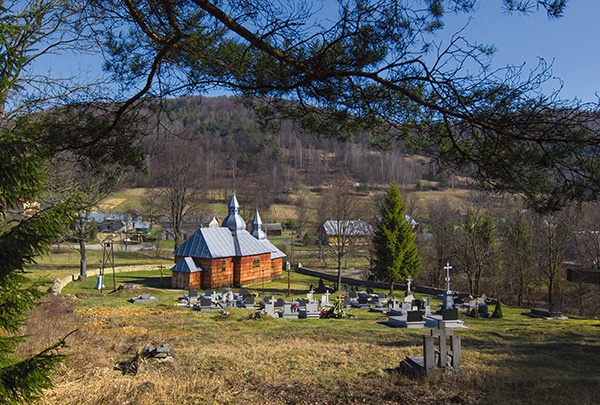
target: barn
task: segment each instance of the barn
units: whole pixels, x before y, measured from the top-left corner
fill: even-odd
[[[246,231],[246,223],[239,214],[239,205],[234,192],[229,203],[229,214],[223,221],[220,227],[200,228],[178,248],[174,251],[175,259],[175,265],[172,269],[172,287],[187,289],[193,288],[212,289],[220,287],[241,286],[281,277],[285,254],[275,247],[267,238],[265,233],[262,229],[262,222],[257,209],[253,219],[251,232]]]

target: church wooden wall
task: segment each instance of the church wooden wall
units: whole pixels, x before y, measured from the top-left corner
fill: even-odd
[[[201,265],[203,269],[202,286],[203,289],[213,289],[221,287],[232,286],[234,278],[233,276],[234,272],[234,267],[233,258],[220,258],[216,259],[196,259]],[[222,268],[225,263],[225,270]]]
[[[234,285],[239,286],[260,282],[264,279],[266,281],[271,280],[271,266],[270,253],[266,253],[259,255],[242,257],[234,259],[235,263],[234,280]],[[260,262],[258,267],[253,266],[254,261],[257,257]]]
[[[279,278],[282,276],[283,270],[283,258],[279,258],[273,260],[271,275],[271,279],[275,278]]]
[[[196,264],[204,270],[193,273],[173,272],[171,284],[172,288],[178,288],[187,289],[191,288],[200,289],[216,289],[222,287],[236,286],[237,287],[262,282],[264,277],[265,282],[282,276],[283,258],[279,258],[271,261],[269,252],[261,255],[232,258],[209,259],[195,258]],[[253,267],[254,259],[259,258],[260,264],[258,267]],[[223,270],[223,261],[225,261],[225,270]],[[175,259],[182,260],[181,256]]]
[[[201,288],[201,272],[190,273],[180,272],[173,272],[171,279],[171,287],[173,288],[188,289],[192,288],[196,289]]]

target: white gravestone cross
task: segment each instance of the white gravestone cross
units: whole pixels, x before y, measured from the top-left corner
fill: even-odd
[[[452,268],[448,262],[444,268],[446,271],[446,279],[445,277],[446,285],[446,290],[443,295],[443,301],[442,308],[445,309],[452,309],[453,307],[453,293],[450,289],[450,273],[449,273]]]
[[[453,268],[452,267],[448,262],[444,268],[445,271],[446,269],[446,279],[445,277],[446,285],[446,291],[448,292],[452,291],[450,289],[450,275],[449,271]]]

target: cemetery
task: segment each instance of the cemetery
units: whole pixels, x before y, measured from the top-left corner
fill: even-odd
[[[446,288],[438,294],[419,294],[411,278],[392,295],[381,289],[363,286],[345,285],[338,292],[325,280],[292,272],[289,291],[286,278],[235,288],[177,290],[170,288],[170,280],[157,270],[116,274],[117,291],[112,291],[113,279],[104,279],[104,290],[97,289],[98,280],[93,276],[86,282],[69,283],[63,287],[61,296],[75,305],[70,317],[57,324],[76,325],[86,337],[85,341],[68,349],[70,365],[86,364],[57,377],[56,387],[48,393],[42,404],[53,404],[59,398],[77,398],[68,391],[73,372],[87,381],[85,393],[96,401],[103,397],[101,385],[110,381],[111,395],[125,403],[134,386],[143,386],[156,397],[163,398],[162,389],[177,387],[163,403],[193,403],[206,400],[210,403],[357,403],[428,403],[428,398],[450,403],[461,397],[461,403],[503,403],[503,399],[518,396],[526,403],[540,403],[537,399],[547,396],[576,398],[578,403],[592,403],[596,376],[598,322],[573,316],[549,320],[522,315],[532,309],[503,307],[503,318],[491,317],[497,303],[486,297],[471,297],[453,290],[451,267],[448,263]],[[583,378],[588,382],[586,388],[571,392],[571,381]],[[547,377],[542,380],[533,377],[543,371]],[[562,387],[561,394],[552,394],[557,386]],[[348,400],[344,391],[354,399]]]

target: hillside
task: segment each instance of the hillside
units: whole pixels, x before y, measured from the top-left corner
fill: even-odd
[[[138,186],[161,186],[164,182],[159,173],[167,160],[177,159],[180,164],[198,167],[200,174],[210,181],[210,188],[222,188],[230,190],[235,176],[236,187],[254,195],[264,194],[257,199],[269,203],[277,202],[277,195],[285,194],[294,186],[321,187],[333,183],[341,177],[360,183],[365,187],[375,187],[387,184],[393,180],[406,187],[414,188],[423,179],[448,181],[448,177],[433,173],[435,167],[427,158],[406,154],[402,145],[398,142],[394,150],[386,151],[371,146],[367,135],[359,132],[348,142],[337,141],[335,133],[331,133],[331,138],[325,139],[297,130],[291,122],[259,122],[253,111],[229,97],[208,98],[188,97],[166,101],[162,112],[153,116],[161,130],[146,138],[142,144],[150,154],[148,175],[137,175],[134,183]],[[454,185],[459,185],[454,178]]]

